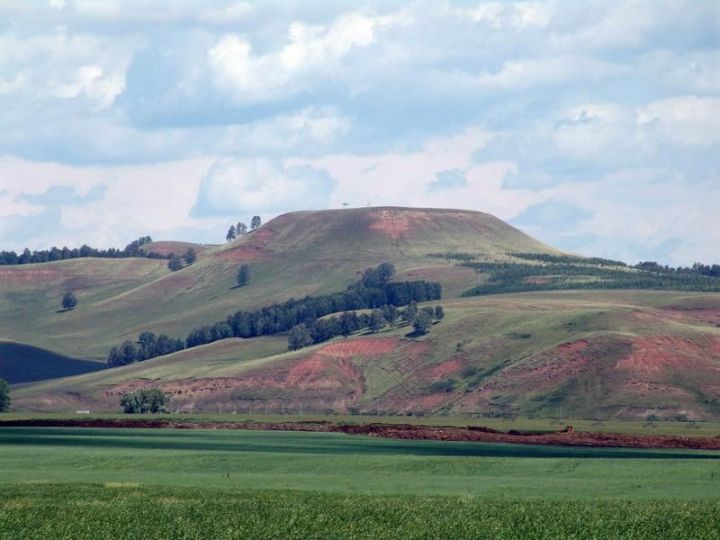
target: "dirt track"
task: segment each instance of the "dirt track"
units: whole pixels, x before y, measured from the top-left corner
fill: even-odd
[[[275,423],[253,422],[197,422],[162,419],[129,419],[79,419],[53,420],[49,419],[0,421],[0,427],[69,427],[199,429],[228,429],[333,432],[395,439],[461,441],[585,447],[606,447],[720,450],[720,437],[699,437],[634,435],[603,433],[564,431],[537,433],[502,432],[483,427],[426,426],[403,424],[346,424],[329,422],[285,422]]]

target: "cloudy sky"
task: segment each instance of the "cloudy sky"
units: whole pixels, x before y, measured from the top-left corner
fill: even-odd
[[[397,205],[468,208],[489,212],[554,245],[575,252],[633,261],[651,259],[673,264],[720,261],[720,3],[714,0],[472,2],[448,1],[365,2],[291,1],[3,0],[0,4],[0,249],[45,248],[54,245],[122,246],[139,235],[220,243],[229,224],[259,214],[266,220],[285,211],[373,205]]]

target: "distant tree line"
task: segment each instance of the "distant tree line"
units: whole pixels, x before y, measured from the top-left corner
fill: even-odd
[[[116,367],[125,365],[176,352],[185,348],[184,340],[171,338],[163,334],[156,336],[153,332],[144,331],[139,336],[137,342],[127,340],[120,345],[112,348],[107,359],[107,363],[109,367]]]
[[[547,290],[604,289],[642,289],[665,290],[711,291],[720,291],[720,279],[713,274],[715,266],[696,265],[691,269],[658,269],[645,263],[633,267],[615,266],[594,263],[584,264],[584,259],[578,259],[574,264],[565,262],[530,264],[511,262],[465,262],[461,264],[487,276],[486,282],[464,292],[464,296]]]
[[[104,258],[118,258],[141,257],[163,259],[170,257],[158,253],[146,252],[142,247],[152,242],[152,237],[144,236],[131,242],[122,250],[114,248],[104,249],[97,249],[84,245],[79,248],[70,249],[66,247],[61,248],[53,247],[48,250],[41,250],[31,251],[27,248],[19,255],[13,251],[0,251],[0,265],[16,265],[47,262],[89,257]]]
[[[293,299],[252,311],[239,311],[218,322],[193,329],[184,341],[162,335],[156,338],[151,332],[143,332],[136,343],[127,341],[111,350],[107,362],[110,367],[123,365],[232,337],[247,338],[283,334],[303,325],[311,335],[312,342],[324,341],[338,335],[346,335],[361,328],[370,327],[372,321],[376,328],[380,322],[372,320],[374,311],[370,315],[349,313],[357,310],[379,310],[386,320],[397,318],[397,307],[410,306],[414,303],[441,299],[442,289],[440,283],[424,281],[390,282],[395,270],[392,264],[384,263],[375,268],[366,270],[359,281],[351,285],[344,291],[321,296]],[[323,318],[334,313],[343,313],[338,317]],[[414,323],[417,310],[408,322]]]

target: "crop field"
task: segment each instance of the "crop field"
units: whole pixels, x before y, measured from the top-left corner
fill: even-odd
[[[541,447],[494,444],[387,440],[330,433],[194,430],[25,428],[0,428],[0,538],[98,538],[112,532],[114,537],[192,538],[395,537],[514,538],[539,537],[652,538],[717,538],[720,527],[720,454],[694,451]]]

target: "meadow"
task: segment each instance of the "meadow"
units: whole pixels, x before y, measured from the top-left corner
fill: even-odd
[[[391,440],[326,433],[267,432],[258,431],[20,428],[0,428],[0,538],[98,538],[112,531],[113,537],[196,538],[390,537],[517,538],[529,537],[664,538],[717,538],[720,522],[720,454],[694,451],[570,448]]]

